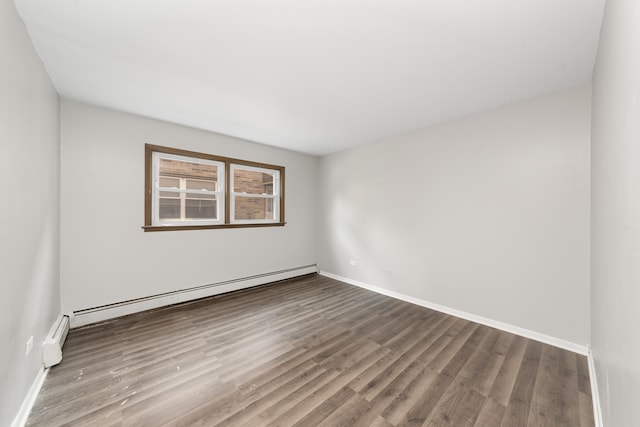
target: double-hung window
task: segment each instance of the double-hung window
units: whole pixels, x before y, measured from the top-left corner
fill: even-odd
[[[224,188],[224,163],[217,161],[157,152],[153,152],[153,198],[155,202],[153,208],[153,225],[163,226],[176,225],[211,225],[223,223],[224,201],[222,189]]]
[[[284,225],[284,167],[146,144],[145,152],[145,231],[178,230],[203,228],[248,227]]]
[[[280,171],[231,163],[231,178],[231,222],[236,224],[251,223],[256,221],[267,222],[275,222],[279,220],[280,197],[279,193]]]

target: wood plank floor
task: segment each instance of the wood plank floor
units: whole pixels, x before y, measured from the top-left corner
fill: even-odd
[[[50,370],[27,424],[31,426],[79,425],[84,426],[378,426],[594,426],[587,358],[564,350],[387,297],[320,276],[314,275],[129,316],[71,331],[65,345],[63,362]]]

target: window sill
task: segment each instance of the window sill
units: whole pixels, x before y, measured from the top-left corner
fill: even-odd
[[[265,223],[243,224],[231,224],[209,225],[184,225],[162,226],[142,226],[142,229],[146,232],[169,231],[197,230],[208,229],[242,228],[271,227],[285,226],[286,222],[277,222],[275,223]]]

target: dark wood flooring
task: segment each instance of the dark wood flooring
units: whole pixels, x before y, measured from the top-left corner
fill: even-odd
[[[71,331],[65,345],[63,363],[51,369],[28,420],[29,426],[193,426],[503,426],[594,426],[587,358],[574,353],[377,294],[324,277],[314,275],[129,316]]]

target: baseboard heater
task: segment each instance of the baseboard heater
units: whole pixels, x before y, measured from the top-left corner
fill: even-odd
[[[211,296],[222,293],[238,290],[304,275],[318,273],[318,268],[317,264],[312,264],[250,276],[173,291],[96,307],[72,311],[70,320],[72,328],[78,327],[142,311]]]
[[[43,363],[46,368],[48,368],[57,364],[62,360],[62,349],[70,328],[69,316],[65,315],[60,315],[55,322],[49,332],[42,344],[43,350]]]

